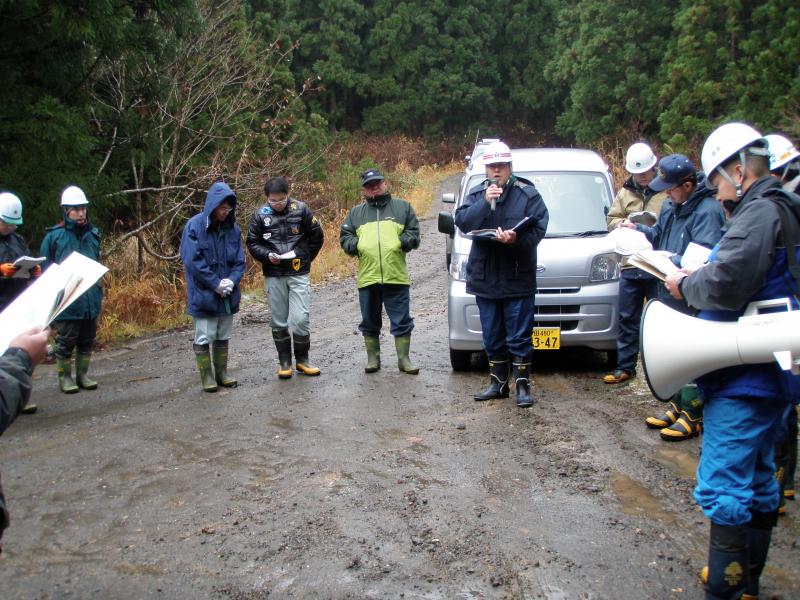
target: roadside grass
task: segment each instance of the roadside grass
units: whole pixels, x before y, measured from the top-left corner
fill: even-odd
[[[359,180],[361,171],[374,166],[381,168],[386,176],[393,194],[410,202],[418,216],[425,216],[435,199],[435,190],[443,179],[463,169],[462,163],[455,161],[440,165],[433,162],[425,163],[415,156],[417,164],[403,160],[417,148],[409,139],[392,137],[385,145],[372,141],[368,150],[380,150],[384,161],[367,156],[347,156],[358,159],[356,163],[340,160],[326,181],[302,183],[292,186],[292,195],[309,203],[322,222],[325,238],[323,248],[312,265],[311,280],[316,283],[352,276],[357,272],[358,260],[346,255],[339,246],[339,229],[350,207],[361,201]],[[104,292],[103,307],[98,330],[98,342],[103,343],[116,343],[150,333],[172,329],[191,324],[191,319],[185,312],[185,285],[180,263],[167,265],[146,259],[143,273],[137,273],[136,241],[132,238],[123,250],[103,261],[110,270],[102,281]],[[260,264],[254,262],[245,249],[247,268],[242,282],[243,304],[263,301],[263,279]],[[251,215],[238,215],[244,236]],[[353,152],[349,141],[343,153]]]

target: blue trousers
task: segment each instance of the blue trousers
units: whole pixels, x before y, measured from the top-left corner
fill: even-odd
[[[631,373],[635,372],[639,349],[639,341],[640,323],[645,299],[656,298],[658,281],[651,276],[638,269],[627,269],[622,271],[620,282],[619,305],[619,334],[617,340],[617,349],[618,353],[617,368]]]
[[[408,285],[394,284],[375,284],[358,289],[359,301],[362,318],[359,329],[364,336],[378,337],[382,327],[382,307],[385,307],[387,315],[390,321],[390,332],[395,337],[409,335],[414,327],[414,322],[410,315],[410,294]]]
[[[518,356],[528,356],[532,351],[532,341],[531,337],[534,323],[535,295],[525,297],[504,299],[492,299],[476,296],[480,317],[484,349],[490,358],[502,357],[509,353]]]
[[[744,525],[751,520],[751,510],[766,513],[776,511],[780,500],[780,486],[775,477],[774,449],[776,441],[781,438],[791,404],[785,400],[751,397],[730,398],[726,397],[707,397],[704,406],[704,422],[701,453],[694,496],[706,516],[715,524],[729,526]]]

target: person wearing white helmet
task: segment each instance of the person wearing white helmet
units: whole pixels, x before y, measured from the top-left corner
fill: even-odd
[[[18,196],[10,192],[1,192],[0,197],[0,311],[4,310],[21,294],[34,278],[39,276],[42,270],[38,265],[28,272],[27,276],[23,277],[18,274],[19,268],[13,264],[19,258],[30,254],[27,244],[20,234],[16,230],[23,222],[22,204]],[[20,411],[25,414],[36,412],[37,408],[35,404],[29,403]]]
[[[513,174],[511,150],[504,142],[492,142],[484,151],[483,156],[487,179],[470,191],[463,204],[455,211],[455,224],[463,233],[481,229],[494,230],[493,239],[473,238],[467,268],[466,291],[475,295],[481,323],[484,348],[489,359],[490,369],[490,386],[473,397],[477,401],[509,397],[509,353],[511,357],[512,377],[515,382],[517,407],[525,408],[533,405],[530,387],[530,369],[532,357],[531,333],[533,328],[536,282],[537,248],[547,229],[549,214],[541,195],[532,183]]]
[[[790,192],[797,192],[800,187],[800,153],[791,141],[786,137],[780,134],[770,134],[764,137],[768,141],[770,156],[770,170],[775,176],[779,178],[784,189]]]
[[[635,222],[648,226],[653,226],[667,196],[664,191],[656,192],[648,186],[656,176],[657,157],[648,144],[639,141],[629,147],[626,153],[625,167],[630,175],[618,192],[607,215],[609,232],[622,225],[631,225]],[[613,371],[602,376],[604,383],[615,384],[627,381],[635,376],[639,345],[639,328],[644,300],[657,297],[657,279],[629,264],[624,256],[621,265],[619,316],[619,332],[617,340],[617,364]]]
[[[704,429],[694,497],[711,522],[706,589],[706,598],[753,598],[758,596],[759,578],[765,564],[780,500],[780,487],[774,476],[774,448],[795,400],[800,396],[800,377],[784,370],[774,362],[736,366],[710,372],[695,380],[704,406]],[[780,299],[800,309],[797,300],[800,283],[791,272],[800,255],[800,208],[800,198],[783,190],[778,180],[770,174],[768,143],[754,127],[741,123],[728,123],[711,132],[703,147],[701,157],[709,182],[728,217],[723,236],[712,251],[708,263],[699,269],[670,275],[665,283],[671,295],[697,310],[699,319],[730,322],[739,318],[752,301]]]
[[[60,392],[65,393],[75,393],[82,389],[97,389],[98,383],[88,377],[87,373],[96,336],[97,324],[102,302],[102,292],[99,284],[95,284],[59,315],[53,325],[56,330],[55,352]],[[63,220],[48,229],[40,248],[40,254],[46,258],[45,269],[51,264],[60,263],[74,251],[98,262],[100,254],[100,231],[88,220],[88,200],[83,190],[76,186],[69,186],[62,191],[60,203],[63,211]],[[72,354],[77,346],[75,376],[72,378]]]

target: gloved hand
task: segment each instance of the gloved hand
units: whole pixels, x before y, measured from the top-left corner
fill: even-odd
[[[19,267],[13,265],[13,263],[2,263],[0,266],[0,274],[5,277],[12,277],[18,271]]]
[[[214,291],[223,297],[229,296],[232,292],[234,287],[234,283],[229,279],[225,278],[220,281],[218,286]]]
[[[226,294],[227,287],[224,282],[226,280],[222,279],[224,280],[220,280],[220,282],[214,291],[219,295],[225,298]]]
[[[30,273],[32,278],[35,278],[40,276],[42,272],[42,269],[40,265],[36,265],[31,269]]]

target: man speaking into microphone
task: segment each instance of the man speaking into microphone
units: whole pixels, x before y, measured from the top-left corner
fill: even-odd
[[[537,246],[546,233],[549,215],[542,197],[531,182],[513,175],[511,150],[504,142],[494,142],[486,147],[483,156],[487,179],[472,189],[455,214],[455,224],[464,234],[479,229],[493,229],[496,233],[490,238],[474,238],[468,261],[466,291],[475,295],[481,320],[483,343],[490,365],[490,383],[488,388],[473,397],[477,401],[509,397],[509,361],[515,385],[517,406],[525,408],[533,405],[529,377],[532,354],[531,336],[534,323],[534,303],[536,287]]]

